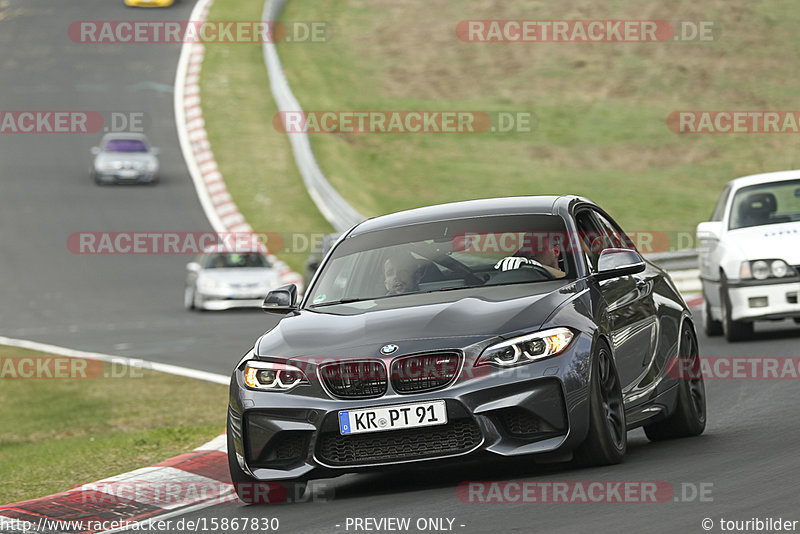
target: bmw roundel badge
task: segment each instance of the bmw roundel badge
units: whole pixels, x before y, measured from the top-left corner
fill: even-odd
[[[396,345],[392,344],[388,344],[381,347],[380,352],[385,355],[388,355],[394,353],[399,347]]]

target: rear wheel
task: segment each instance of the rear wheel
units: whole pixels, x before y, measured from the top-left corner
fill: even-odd
[[[709,300],[704,293],[703,298],[704,302],[703,309],[703,330],[706,336],[711,337],[723,335],[723,326],[721,321],[714,320],[711,313]]]
[[[727,286],[723,283],[721,286],[721,296],[720,296],[723,318],[722,324],[724,335],[727,341],[732,342],[742,341],[751,338],[754,332],[754,326],[752,322],[740,321],[735,321],[731,319],[732,315],[732,307]]]
[[[227,441],[229,469],[232,483],[239,499],[248,504],[281,504],[295,502],[301,500],[307,486],[307,481],[261,481],[250,476],[242,470],[236,457],[235,449],[229,423],[228,424]]]
[[[590,414],[589,431],[586,440],[576,451],[576,460],[586,465],[606,465],[620,463],[624,458],[627,447],[627,429],[621,387],[610,349],[604,342],[599,342],[592,360],[589,407]]]
[[[682,336],[678,367],[679,381],[677,402],[674,412],[666,419],[644,426],[645,435],[652,441],[656,441],[700,435],[704,431],[706,424],[706,398],[699,353],[696,338],[689,325],[685,324]]]

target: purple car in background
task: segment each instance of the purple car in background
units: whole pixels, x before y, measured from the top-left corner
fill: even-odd
[[[157,158],[158,148],[152,147],[144,134],[134,133],[112,133],[104,136],[98,146],[92,148],[92,152],[95,156],[91,171],[91,176],[98,185],[110,183],[144,183],[155,184],[158,180],[159,163]]]

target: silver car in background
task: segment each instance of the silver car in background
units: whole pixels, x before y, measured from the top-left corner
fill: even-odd
[[[233,308],[254,307],[260,308],[265,297],[269,291],[280,285],[280,272],[277,265],[273,264],[264,252],[255,248],[251,250],[238,250],[233,252],[221,246],[215,246],[207,249],[192,262],[188,263],[184,297],[184,305],[187,310],[224,310]]]
[[[92,177],[97,184],[116,183],[144,183],[155,184],[158,180],[159,162],[157,158],[160,149],[151,146],[144,134],[136,133],[111,133],[104,136],[98,146],[92,148],[92,152],[95,156],[91,171]]]

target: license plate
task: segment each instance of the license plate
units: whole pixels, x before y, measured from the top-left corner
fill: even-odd
[[[138,176],[138,172],[134,170],[124,170],[119,172],[120,179],[121,178],[134,178]]]
[[[340,433],[344,435],[431,426],[447,424],[447,413],[445,401],[432,401],[409,404],[386,406],[364,409],[340,411],[339,416]]]

